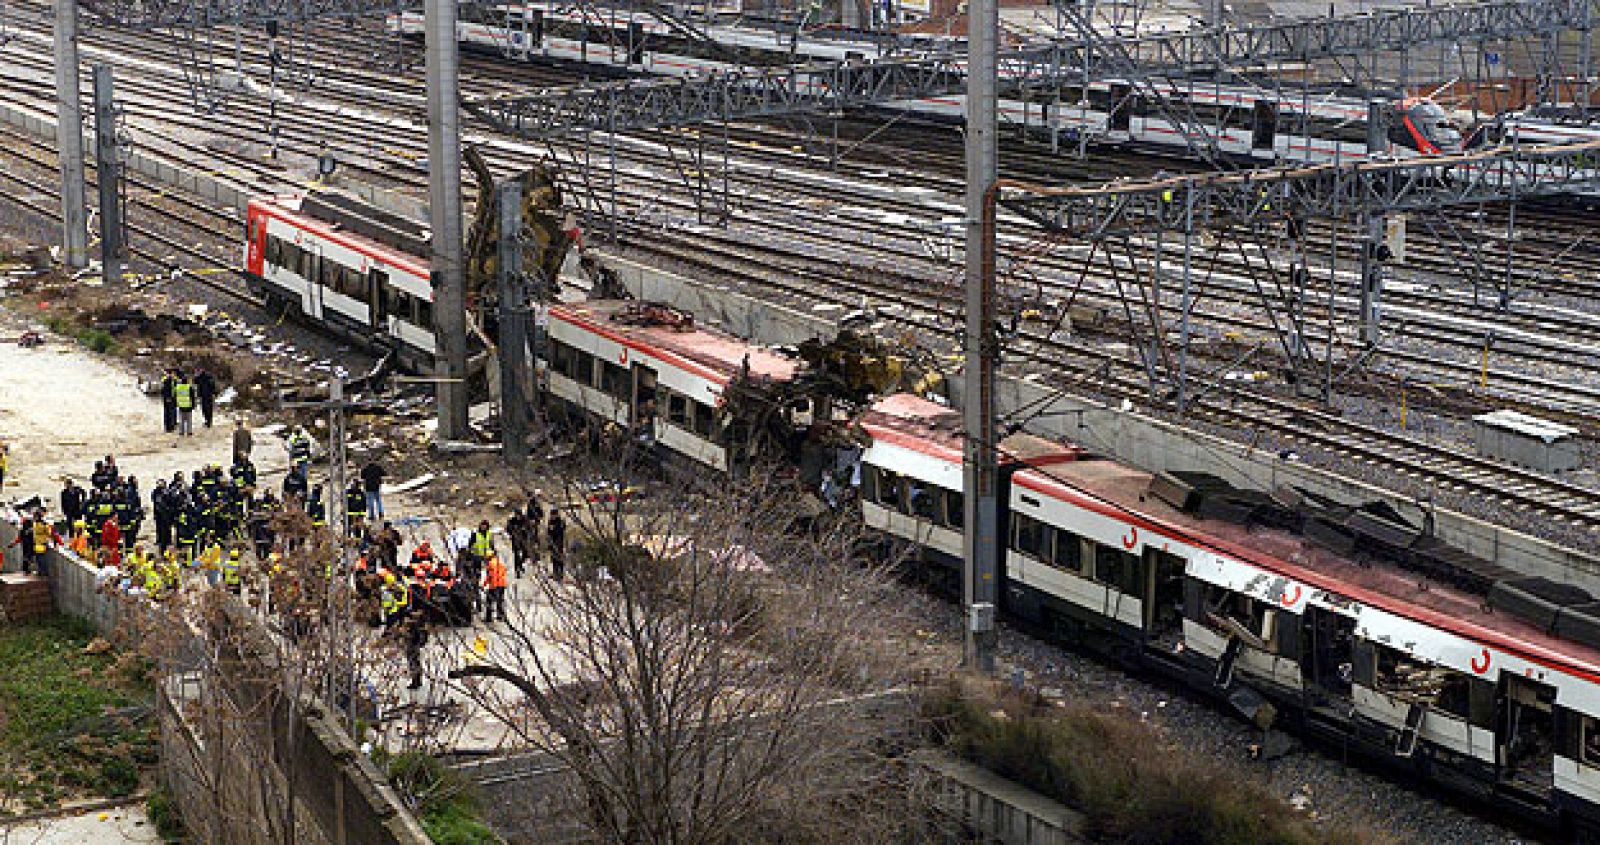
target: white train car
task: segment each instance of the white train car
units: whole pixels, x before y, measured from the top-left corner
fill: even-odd
[[[242,259],[247,280],[255,292],[299,312],[305,320],[335,329],[348,336],[397,350],[402,360],[414,367],[426,366],[435,352],[430,275],[425,234],[417,224],[385,213],[338,193],[261,196],[249,201]]]
[[[1083,134],[1099,142],[1180,151],[1193,143],[1214,144],[1224,154],[1267,161],[1324,161],[1367,156],[1369,107],[1365,99],[1327,94],[1305,94],[1177,80],[1157,80],[1152,83],[1192,123],[1176,121],[1125,84],[1113,80],[1065,90],[1058,102],[1034,102],[1002,98],[997,107],[1001,123],[1074,137]],[[602,66],[621,71],[679,77],[697,77],[747,70],[720,57],[701,55],[702,50],[654,19],[612,11],[596,16],[541,4],[504,6],[498,23],[458,22],[461,43],[498,52],[517,60],[557,61]],[[1425,97],[1390,101],[1385,117],[1390,151],[1397,156],[1450,154],[1462,151],[1461,134],[1444,109]],[[766,30],[712,26],[706,31],[718,43],[754,52],[777,64],[814,61],[873,60],[883,52],[881,43],[804,38],[789,42]],[[880,106],[932,119],[958,121],[964,118],[965,96],[954,94]],[[425,31],[422,13],[408,11],[388,18],[391,31],[420,38]],[[1012,71],[1002,63],[1001,76]]]
[[[1179,676],[1212,692],[1261,724],[1283,724],[1512,809],[1582,830],[1600,825],[1600,603],[1569,587],[1535,585],[1478,561],[1496,580],[1488,598],[1365,545],[1400,523],[1370,535],[1348,526],[1400,518],[1385,512],[1317,505],[1303,513],[1233,489],[1205,505],[1173,495],[1166,479],[1056,443],[1054,450],[1031,445],[1002,472],[1002,610],[1052,633]],[[863,424],[873,441],[862,457],[862,519],[877,531],[928,548],[928,558],[958,568],[961,549],[961,432],[955,411],[911,397],[892,397],[876,405]],[[1400,555],[1445,554],[1475,560],[1418,533]],[[1291,519],[1309,513],[1328,523],[1316,531]],[[1509,604],[1495,597],[1502,589],[1522,596]]]
[[[662,306],[635,301],[604,300],[556,305],[549,308],[544,357],[540,363],[547,396],[588,417],[613,425],[665,450],[726,473],[737,469],[725,438],[727,422],[721,412],[724,389],[736,378],[777,381],[793,379],[799,362],[725,334],[695,326],[691,317]]]

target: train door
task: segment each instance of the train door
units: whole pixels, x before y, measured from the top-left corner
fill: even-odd
[[[1174,645],[1181,642],[1185,575],[1185,559],[1162,550],[1147,547],[1144,552],[1143,616],[1146,640]]]
[[[632,388],[630,400],[630,427],[638,435],[653,438],[657,435],[656,426],[658,415],[657,395],[658,377],[656,370],[638,362],[632,364]]]
[[[1352,696],[1352,685],[1356,672],[1356,651],[1355,620],[1321,607],[1309,606],[1302,617],[1303,658],[1301,662],[1304,687],[1313,694],[1346,700]]]
[[[642,22],[630,21],[628,25],[627,61],[628,65],[638,65],[643,63],[646,44],[646,35]]]
[[[1126,84],[1112,84],[1110,88],[1108,124],[1108,131],[1117,132],[1128,132],[1131,127],[1131,119],[1134,109],[1134,97],[1131,87]]]
[[[1271,101],[1259,100],[1254,103],[1252,138],[1252,150],[1269,152],[1273,150],[1277,129],[1278,111],[1277,104]]]
[[[368,294],[369,326],[374,332],[390,333],[389,323],[389,277],[386,271],[372,267],[368,272],[367,284]]]
[[[1523,677],[1503,673],[1501,684],[1501,709],[1498,721],[1497,751],[1502,784],[1541,794],[1547,794],[1552,790],[1556,741],[1554,706],[1556,694],[1555,687]]]
[[[307,292],[306,314],[313,319],[320,320],[325,319],[324,308],[325,299],[324,295],[326,288],[322,283],[324,262],[320,244],[314,244],[304,252],[301,274],[305,281]]]

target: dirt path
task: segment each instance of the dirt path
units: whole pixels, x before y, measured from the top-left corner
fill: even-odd
[[[194,437],[182,438],[164,433],[160,400],[143,394],[131,369],[116,359],[90,352],[74,342],[46,333],[46,345],[25,350],[13,341],[29,324],[14,311],[0,309],[0,439],[10,446],[10,463],[1,500],[24,500],[36,494],[53,504],[66,475],[84,483],[96,460],[112,453],[123,473],[136,476],[147,494],[157,477],[169,477],[178,469],[187,473],[208,463],[229,465],[233,417],[219,407],[213,430],[198,427]],[[263,472],[281,467],[285,460],[275,438],[256,437],[255,460]]]

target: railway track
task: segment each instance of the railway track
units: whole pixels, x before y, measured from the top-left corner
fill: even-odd
[[[1259,397],[1251,413],[1241,414],[1209,407],[1204,410],[1221,424],[1249,424],[1272,429],[1279,436],[1365,461],[1385,462],[1408,474],[1431,479],[1443,487],[1481,492],[1489,498],[1576,523],[1596,525],[1592,496],[1581,488],[1568,490],[1558,483],[1538,486],[1552,480],[1524,478],[1497,463],[1466,460],[1451,451],[1329,417],[1318,421],[1318,427],[1342,430],[1338,434],[1290,425],[1274,428],[1261,414],[1307,419],[1308,409],[1296,403]],[[853,204],[857,213],[872,208],[879,214],[905,213],[907,204],[890,198],[893,192],[848,192],[836,177],[775,178],[776,168],[793,166],[796,158],[792,150],[782,150],[768,138],[768,147],[741,147],[738,155],[779,161],[760,178],[749,175],[760,168],[745,166],[735,170],[745,186],[759,184],[777,202],[788,196],[811,197],[828,185],[834,189],[825,205]],[[374,136],[366,151],[354,150],[346,164],[369,176],[390,178],[400,187],[421,181],[419,171],[410,181],[388,167],[361,160],[375,146],[404,145],[414,151],[421,147],[414,128],[397,124],[391,132],[353,113],[342,117],[325,114],[303,122],[286,118],[287,141],[308,147],[324,142],[329,133],[365,131]],[[858,297],[898,299],[930,315],[950,314],[950,298],[928,298],[927,277],[904,283],[906,289],[896,290],[875,272],[871,284],[843,277],[838,268],[814,267],[804,276],[810,284],[786,289],[792,295],[819,296],[818,283],[825,283],[831,301],[842,302]],[[1081,361],[1069,374],[1077,380],[1095,372],[1115,368],[1124,380],[1105,392],[1139,401],[1147,397],[1143,381],[1126,375],[1133,363],[1106,353],[1072,349],[1047,337],[1026,337],[1035,348],[1027,357],[1039,366],[1058,366],[1067,359]],[[259,166],[246,155],[226,156],[192,142],[186,149],[178,127],[160,140],[190,154],[221,158],[246,171],[264,191],[288,181],[280,169]],[[814,227],[810,240],[838,240],[847,229],[856,231],[873,228],[870,214],[841,215],[827,227]],[[629,173],[661,194],[641,200],[629,198],[630,210],[640,213],[650,205],[687,210],[665,195],[674,184],[670,179]],[[890,230],[879,229],[873,246],[896,260],[895,243],[901,256],[909,249],[903,228]],[[499,143],[493,145],[494,156],[503,166],[530,147]],[[945,215],[955,207],[948,202],[922,201],[911,205],[916,212]],[[896,318],[948,334],[951,326],[938,326],[932,317]],[[641,141],[630,139],[623,156],[630,161],[650,158],[640,153]],[[145,116],[166,112],[168,121],[181,120],[168,103],[138,113]],[[771,266],[774,253],[770,248],[758,256],[745,255],[743,260]],[[785,290],[765,273],[748,277],[766,287]],[[639,243],[662,239],[661,232],[633,232]],[[698,243],[721,235],[700,231],[694,235]],[[753,226],[771,226],[775,218],[756,217]],[[1484,480],[1494,474],[1510,483],[1497,485]],[[398,103],[405,93],[397,84],[393,93]],[[673,257],[669,248],[658,248],[658,253]],[[676,260],[691,261],[691,256],[679,254]],[[1232,393],[1229,399],[1238,403],[1240,394]],[[801,162],[814,157],[801,155]],[[810,219],[793,225],[808,225]]]

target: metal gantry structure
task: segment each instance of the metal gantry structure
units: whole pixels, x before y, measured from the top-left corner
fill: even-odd
[[[1550,197],[1600,188],[1600,141],[1569,145],[1495,148],[1457,156],[1344,162],[1115,183],[1101,186],[1052,188],[1011,181],[1000,181],[995,202],[1047,230],[1092,239],[1133,231],[1189,232],[1263,220],[1339,219],[1365,215]]]
[[[1080,11],[1068,15],[1080,25],[1078,37],[1052,40],[1049,44],[997,51],[997,93],[1004,95],[1043,95],[1095,81],[1120,78],[1159,97],[1158,77],[1263,71],[1284,62],[1311,62],[1405,52],[1435,45],[1478,45],[1505,40],[1536,39],[1542,43],[1566,33],[1589,33],[1595,24],[1597,0],[1493,0],[1462,5],[1413,7],[1243,27],[1228,26],[1126,36],[1099,32]],[[502,131],[536,139],[588,130],[620,130],[769,117],[779,114],[852,107],[960,93],[964,88],[966,54],[937,54],[859,62],[829,62],[773,68],[740,69],[722,74],[668,81],[650,77],[470,101],[468,110]]]

